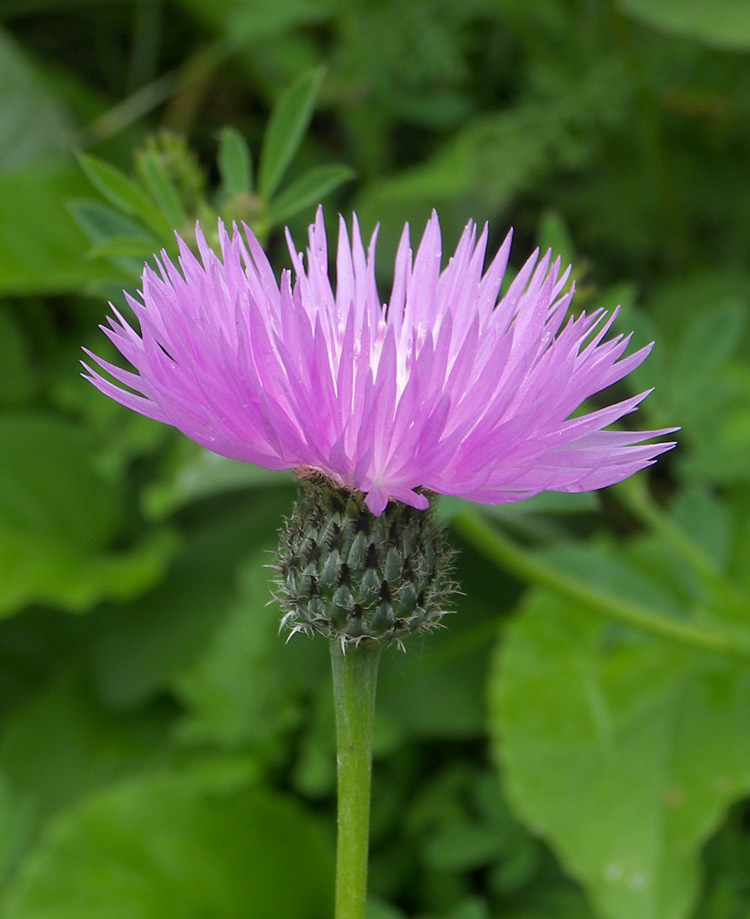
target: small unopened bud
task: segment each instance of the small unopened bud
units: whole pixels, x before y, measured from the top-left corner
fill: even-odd
[[[282,627],[294,632],[318,633],[344,644],[370,638],[386,644],[397,642],[418,631],[437,627],[447,611],[446,604],[454,589],[450,574],[453,554],[431,509],[424,512],[398,502],[390,502],[382,515],[376,517],[368,510],[360,493],[341,488],[321,475],[302,479],[296,505],[281,534],[277,566],[277,598],[283,609]]]

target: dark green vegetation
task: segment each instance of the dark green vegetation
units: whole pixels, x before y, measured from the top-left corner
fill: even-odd
[[[420,229],[432,206],[438,207],[448,249],[468,218],[490,219],[495,243],[516,226],[515,266],[538,241],[575,262],[577,309],[624,305],[618,328],[657,348],[621,394],[657,387],[637,415],[638,427],[681,424],[680,446],[648,474],[600,495],[552,496],[489,512],[442,500],[464,593],[446,629],[386,653],[381,672],[374,775],[372,919],[742,919],[750,914],[750,331],[750,8],[741,0],[468,0],[180,0],[5,0],[0,6],[0,614],[0,915],[5,919],[241,919],[323,919],[330,915],[334,821],[333,717],[326,641],[278,638],[278,608],[269,605],[270,554],[295,493],[290,479],[224,461],[106,399],[77,376],[81,344],[107,352],[98,324],[122,288],[136,289],[143,260],[199,217],[245,218],[264,237],[279,268],[289,266],[279,226],[290,220],[299,241],[320,197],[330,217],[357,209],[367,234],[381,220],[380,266],[386,269],[405,218]]]

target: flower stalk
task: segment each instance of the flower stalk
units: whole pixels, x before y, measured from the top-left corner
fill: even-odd
[[[377,676],[382,644],[371,639],[357,644],[330,641],[336,725],[338,794],[338,814],[335,919],[364,919],[366,910],[372,746]]]

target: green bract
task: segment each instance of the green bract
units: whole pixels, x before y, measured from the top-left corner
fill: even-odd
[[[278,560],[277,597],[284,611],[282,626],[294,632],[315,632],[345,643],[370,638],[386,643],[398,642],[417,631],[436,627],[448,611],[445,606],[454,588],[449,577],[453,552],[444,541],[443,532],[431,510],[421,511],[398,502],[390,502],[382,516],[376,517],[365,506],[363,494],[340,488],[321,475],[303,479],[295,508],[281,535]]]

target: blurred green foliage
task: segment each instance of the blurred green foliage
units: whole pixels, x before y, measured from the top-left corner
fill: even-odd
[[[657,347],[622,394],[656,386],[637,418],[642,427],[681,424],[680,445],[648,474],[601,495],[547,496],[503,509],[468,509],[454,500],[440,506],[461,552],[457,571],[465,593],[447,630],[385,657],[380,685],[374,784],[371,919],[741,919],[750,915],[750,565],[750,170],[750,8],[744,0],[471,0],[463,5],[440,0],[6,0],[0,7],[0,794],[0,916],[16,919],[284,916],[317,919],[330,915],[334,810],[333,718],[324,642],[279,640],[266,569],[280,519],[293,499],[292,479],[221,459],[102,397],[76,375],[81,345],[108,349],[97,326],[123,287],[136,290],[143,262],[201,219],[211,233],[217,217],[250,222],[281,269],[289,264],[279,227],[288,222],[299,240],[321,198],[329,219],[356,208],[367,232],[379,221],[382,282],[404,220],[420,225],[437,206],[448,249],[467,219],[490,219],[495,242],[514,224],[518,259],[538,241],[574,261],[578,308],[623,306],[617,328]],[[623,608],[721,636],[726,651],[714,653],[622,624]]]

